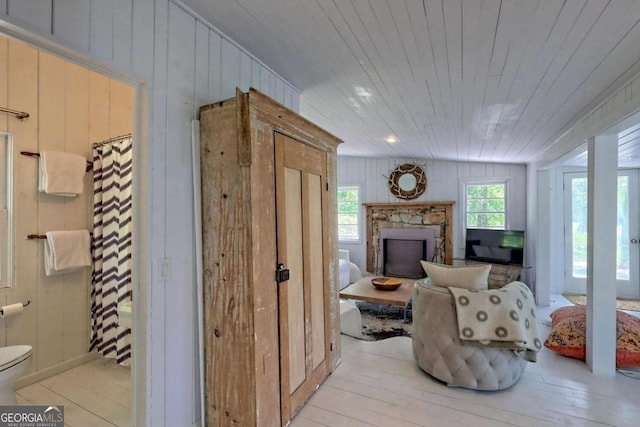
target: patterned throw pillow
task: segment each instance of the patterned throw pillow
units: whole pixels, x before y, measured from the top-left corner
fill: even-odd
[[[434,263],[420,260],[421,265],[431,281],[431,284],[442,287],[454,287],[463,288],[471,290],[484,290],[488,289],[488,276],[491,269],[491,264],[483,264],[455,267],[444,264]]]
[[[551,313],[552,323],[552,329],[543,346],[559,354],[585,361],[586,333],[586,306],[570,306],[560,308]],[[640,319],[623,312],[616,311],[616,334],[617,338],[616,361],[616,367],[640,367]]]

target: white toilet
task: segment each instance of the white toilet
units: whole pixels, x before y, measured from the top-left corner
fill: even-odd
[[[132,328],[132,301],[128,301],[118,306],[118,325],[124,328]]]
[[[24,375],[31,361],[32,355],[32,347],[28,345],[16,345],[14,346],[0,347],[0,405],[17,405],[14,392],[14,385],[17,379]]]

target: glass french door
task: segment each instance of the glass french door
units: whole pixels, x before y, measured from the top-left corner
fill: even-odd
[[[640,231],[638,225],[638,170],[623,170],[618,173],[617,222],[616,279],[615,290],[618,297],[636,298],[640,297],[639,271],[640,257],[640,246],[638,242],[640,238]],[[586,173],[568,173],[564,174],[565,226],[565,292],[586,294],[587,254],[587,177]]]

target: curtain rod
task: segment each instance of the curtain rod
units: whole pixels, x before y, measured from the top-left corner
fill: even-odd
[[[91,144],[93,148],[97,147],[129,138],[132,138],[132,133],[121,135],[99,142]],[[40,153],[25,151],[21,151],[19,154],[32,157],[40,157]],[[92,169],[93,165],[92,161],[87,160],[86,172],[88,172]],[[23,114],[27,114],[27,118],[28,116],[27,112]],[[0,110],[2,109],[0,106]]]
[[[30,117],[29,113],[9,109],[4,107],[0,107],[0,112],[4,112],[6,113],[15,115],[17,119],[21,121],[25,121]]]
[[[100,142],[93,143],[91,147],[97,147],[122,140],[130,138],[132,138],[132,133],[128,133],[126,134],[125,134],[110,138]]]

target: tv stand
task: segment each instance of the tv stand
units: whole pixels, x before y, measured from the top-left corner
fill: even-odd
[[[454,265],[460,266],[464,265],[483,264],[491,264],[491,268],[488,279],[488,289],[495,289],[500,288],[513,281],[519,281],[523,266],[512,264],[503,264],[461,259],[454,259]]]

